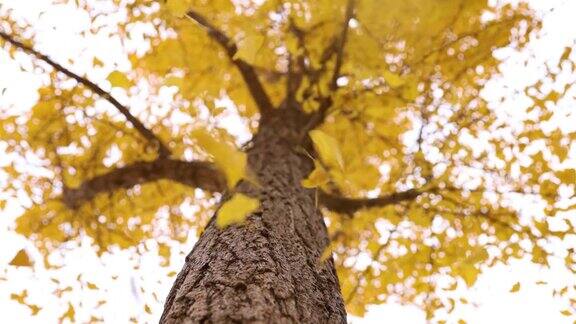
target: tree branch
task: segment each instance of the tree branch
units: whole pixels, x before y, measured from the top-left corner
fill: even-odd
[[[340,76],[342,66],[344,57],[344,51],[348,36],[349,26],[350,22],[354,15],[355,0],[348,0],[346,9],[344,23],[343,21],[341,36],[338,42],[336,49],[336,61],[331,80],[329,87],[333,91],[337,89],[337,81]]]
[[[138,119],[133,115],[132,115],[127,107],[123,105],[108,92],[103,89],[93,82],[71,71],[47,56],[37,51],[31,47],[17,40],[10,35],[0,30],[0,37],[12,45],[46,63],[56,70],[77,81],[78,83],[83,85],[113,105],[127,120],[145,139],[154,144],[157,145],[159,156],[163,158],[170,156],[170,151],[166,145],[150,130]]]
[[[273,110],[273,106],[270,99],[258,77],[253,66],[245,61],[235,56],[238,51],[237,45],[222,31],[212,24],[203,16],[199,13],[193,10],[189,10],[186,15],[189,18],[194,21],[205,29],[210,37],[222,46],[226,52],[227,55],[232,62],[238,69],[247,86],[250,93],[261,113],[263,117],[271,114]]]
[[[226,182],[224,177],[210,162],[192,161],[186,161],[167,159],[158,159],[151,162],[137,162],[113,170],[109,172],[95,177],[82,183],[78,188],[64,188],[62,200],[69,208],[77,208],[83,203],[92,199],[99,193],[110,192],[120,189],[128,189],[137,185],[164,179],[171,180],[192,187],[198,188],[212,192],[221,192],[225,190],[226,186]]]
[[[320,124],[325,119],[328,109],[332,106],[333,102],[332,93],[338,89],[337,81],[341,75],[341,70],[344,60],[344,52],[346,43],[348,38],[349,26],[350,22],[354,16],[355,0],[348,0],[341,32],[340,37],[336,39],[334,43],[333,42],[322,57],[329,57],[333,55],[334,50],[336,54],[336,60],[330,81],[329,86],[330,93],[322,98],[321,97],[319,108],[311,117],[309,123],[305,126],[305,131],[311,130]]]
[[[411,189],[406,191],[394,193],[388,195],[375,198],[369,198],[365,199],[359,198],[348,198],[335,195],[321,191],[319,193],[319,204],[328,209],[335,212],[351,214],[361,209],[376,207],[382,207],[414,199],[423,193],[415,189]]]

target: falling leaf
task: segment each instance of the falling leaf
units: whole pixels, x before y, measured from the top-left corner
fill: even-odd
[[[443,290],[448,291],[452,291],[456,289],[457,287],[457,283],[455,280],[451,285],[445,288],[443,288]]]
[[[158,248],[158,252],[159,256],[161,256],[163,260],[162,261],[162,266],[166,266],[169,265],[170,258],[171,254],[170,246],[164,243],[159,243]]]
[[[34,316],[38,314],[38,313],[42,308],[38,306],[33,304],[28,304],[30,305],[27,305],[31,311],[31,315]]]
[[[511,293],[514,293],[519,291],[521,286],[519,282],[518,282],[514,284],[510,290]]]
[[[89,282],[87,282],[87,287],[90,289],[94,290],[98,289],[98,286],[96,284]]]
[[[571,316],[572,314],[573,313],[569,310],[564,310],[560,311],[561,314],[565,316]]]
[[[558,66],[561,67],[561,63],[569,59],[570,55],[572,51],[572,48],[570,47],[565,47],[565,48],[561,56],[559,61]]]
[[[25,299],[28,297],[28,293],[26,289],[19,294],[12,293],[9,298],[21,304],[26,306],[30,309],[32,317],[33,316],[35,316],[42,308],[36,305],[26,303]]]
[[[126,75],[121,72],[117,71],[113,71],[108,75],[107,80],[111,83],[112,87],[118,87],[126,89],[132,86],[132,82],[126,77]]]
[[[25,299],[28,295],[28,293],[26,289],[25,289],[19,294],[12,293],[10,296],[11,299],[16,301],[21,304],[26,304],[25,301]]]
[[[243,222],[247,216],[259,208],[259,200],[247,196],[243,194],[237,193],[229,200],[222,205],[217,214],[217,218],[216,222],[219,227],[223,228],[232,224],[235,224]]]
[[[102,67],[103,65],[103,63],[99,58],[95,57],[94,56],[92,65],[95,67]]]
[[[344,164],[342,155],[339,146],[338,142],[334,138],[320,130],[310,130],[310,136],[317,151],[321,158],[323,162],[330,166],[336,167],[343,168]]]
[[[27,253],[24,249],[21,249],[12,260],[9,264],[15,266],[19,266],[28,267],[32,266],[32,263]]]
[[[68,308],[66,312],[61,315],[60,320],[61,321],[62,321],[67,318],[68,320],[69,318],[70,322],[74,322],[75,320],[75,310],[72,304],[70,303],[68,303]]]
[[[245,177],[246,173],[247,158],[245,153],[238,150],[234,147],[226,143],[215,140],[209,133],[203,130],[197,130],[192,133],[192,135],[203,149],[213,157],[216,164],[225,174],[227,179],[228,187],[233,188],[241,179]]]

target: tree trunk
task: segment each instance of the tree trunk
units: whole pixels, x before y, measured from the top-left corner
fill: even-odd
[[[248,151],[248,163],[251,171],[257,175],[258,186],[243,181],[235,190],[260,199],[260,210],[249,216],[242,225],[221,229],[216,226],[214,217],[210,222],[189,255],[167,299],[160,323],[346,323],[346,315],[332,258],[322,262],[320,257],[329,242],[326,228],[321,214],[316,205],[314,191],[302,188],[300,182],[313,167],[310,158],[295,149],[299,136],[295,129],[301,122],[298,117],[285,115],[263,122]]]

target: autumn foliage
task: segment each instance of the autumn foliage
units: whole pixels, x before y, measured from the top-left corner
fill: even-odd
[[[333,253],[348,313],[363,316],[367,306],[391,301],[419,305],[431,319],[439,308],[451,311],[457,303],[466,302],[449,294],[458,287],[472,287],[484,269],[524,257],[546,267],[550,258],[562,258],[568,270],[576,273],[576,256],[566,240],[575,235],[575,209],[574,129],[563,128],[555,121],[575,116],[555,108],[558,102],[573,97],[572,84],[555,77],[561,73],[573,73],[575,67],[570,45],[542,80],[524,89],[524,104],[513,104],[505,98],[488,99],[483,94],[486,85],[500,75],[498,50],[504,48],[520,51],[539,33],[540,21],[527,4],[489,6],[489,1],[294,0],[288,1],[166,0],[104,1],[125,13],[121,20],[102,25],[97,1],[70,1],[89,16],[94,26],[89,33],[108,34],[127,43],[120,69],[96,56],[90,58],[92,72],[75,72],[74,64],[42,52],[35,44],[35,26],[12,17],[10,8],[1,9],[0,44],[13,58],[13,64],[34,65],[33,72],[44,75],[36,104],[24,110],[5,109],[0,114],[0,144],[8,159],[0,168],[9,180],[2,182],[2,202],[19,200],[26,210],[17,219],[12,230],[29,239],[43,256],[46,268],[62,266],[49,263],[49,255],[87,236],[100,255],[117,249],[131,249],[137,254],[148,240],[155,241],[167,267],[170,250],[166,242],[185,242],[192,230],[200,232],[218,207],[222,192],[231,193],[216,214],[219,227],[241,226],[244,218],[259,207],[258,200],[233,191],[240,181],[259,183],[247,166],[245,150],[266,114],[290,100],[311,117],[308,134],[313,150],[300,149],[313,160],[315,168],[300,185],[315,191],[318,207],[322,208],[331,238],[323,259]],[[231,111],[240,117],[243,136],[233,132],[220,121]],[[32,265],[24,249],[14,257],[13,266]],[[181,211],[183,204],[197,206],[192,218]],[[575,287],[568,285],[562,295],[576,294]],[[178,170],[196,171],[183,180]],[[15,291],[14,300],[25,303],[25,297]],[[74,308],[71,303],[67,315],[72,320]],[[521,111],[514,120],[507,112]],[[512,292],[521,289],[511,282]]]

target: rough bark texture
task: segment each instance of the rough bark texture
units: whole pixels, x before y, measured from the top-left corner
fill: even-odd
[[[167,299],[160,323],[346,323],[346,315],[332,258],[321,263],[320,257],[328,242],[327,230],[320,212],[316,206],[314,192],[301,187],[300,182],[312,168],[310,158],[296,152],[295,147],[299,137],[292,126],[301,122],[290,116],[267,121],[256,135],[248,152],[249,167],[257,174],[260,187],[241,182],[237,190],[259,198],[261,203],[261,209],[247,218],[242,226],[231,226],[225,229],[218,229],[213,218],[190,254]]]

